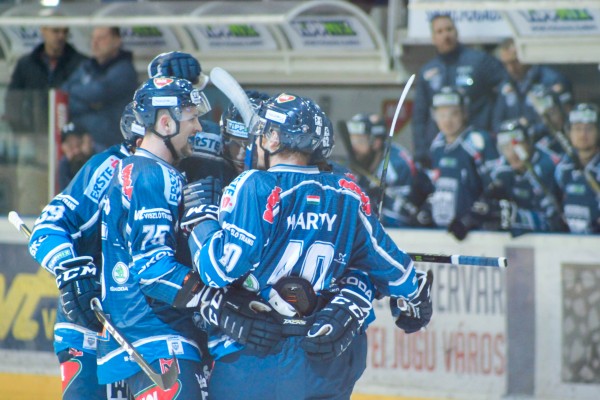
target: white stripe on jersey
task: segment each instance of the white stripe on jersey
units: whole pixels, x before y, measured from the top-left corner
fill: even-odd
[[[144,345],[155,342],[168,342],[168,340],[178,340],[186,343],[194,347],[199,351],[199,346],[193,341],[181,336],[175,335],[161,335],[157,336],[152,336],[136,341],[132,343],[133,347],[137,348]],[[112,351],[108,353],[104,356],[97,359],[97,364],[100,365],[105,364],[115,357],[126,351],[120,347]]]

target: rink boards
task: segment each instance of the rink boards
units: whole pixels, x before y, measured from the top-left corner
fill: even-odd
[[[427,331],[406,336],[394,326],[386,301],[375,303],[377,319],[369,328],[368,368],[356,387],[354,400],[379,399],[494,399],[523,396],[548,399],[595,399],[600,391],[600,362],[594,333],[600,330],[600,270],[598,237],[558,235],[525,235],[517,238],[501,233],[475,233],[460,243],[442,231],[416,230],[390,230],[390,234],[400,247],[410,252],[509,257],[509,268],[505,270],[483,267],[418,264],[419,269],[433,269],[435,276],[433,287],[434,317]],[[52,328],[54,323],[57,293],[53,279],[36,265],[27,252],[25,240],[3,221],[0,225],[0,316],[0,398],[59,398],[60,384],[58,364],[52,350]]]

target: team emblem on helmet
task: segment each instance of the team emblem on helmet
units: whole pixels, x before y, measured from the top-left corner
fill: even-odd
[[[277,102],[279,103],[283,103],[295,100],[296,98],[296,96],[290,95],[283,93],[277,97]]]
[[[174,81],[174,79],[165,77],[161,77],[157,78],[153,78],[153,80],[155,87],[160,88],[164,87],[170,84]]]

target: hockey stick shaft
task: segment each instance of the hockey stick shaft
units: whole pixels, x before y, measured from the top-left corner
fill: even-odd
[[[159,387],[163,390],[167,390],[173,386],[177,379],[179,371],[176,357],[173,353],[173,362],[170,368],[163,374],[159,374],[155,372],[150,365],[128,340],[114,327],[102,309],[99,298],[93,298],[90,303],[92,309],[98,319],[119,345],[140,367],[145,374]]]
[[[398,117],[403,104],[416,76],[413,73],[410,77],[404,87],[394,114],[387,141],[383,161],[383,166],[380,181],[380,189],[379,191],[380,195],[378,207],[378,213],[380,220],[382,217],[382,209],[385,196],[386,176],[391,154],[391,148],[395,129]]]
[[[92,298],[90,305],[96,316],[107,331],[111,333],[115,340],[135,361],[151,380],[159,386],[162,390],[166,390],[173,386],[177,379],[179,373],[175,355],[173,355],[174,362],[172,366],[166,373],[162,374],[155,373],[151,367],[135,349],[112,324],[102,310],[99,298]],[[10,211],[8,215],[9,222],[18,230],[24,234],[28,240],[31,238],[32,231],[27,226],[21,218],[18,213],[14,211]]]
[[[486,257],[476,256],[454,255],[443,255],[420,253],[407,253],[415,262],[427,262],[448,264],[455,265],[462,265],[481,266],[503,268],[508,268],[507,258],[503,257]]]

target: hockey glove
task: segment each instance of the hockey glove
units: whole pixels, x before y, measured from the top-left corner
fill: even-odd
[[[310,359],[317,360],[324,360],[331,359],[340,355],[346,350],[360,330],[372,308],[371,300],[353,290],[344,288],[321,310],[315,314],[315,321],[306,336],[300,344]]]
[[[205,322],[213,326],[219,327],[224,333],[237,342],[262,354],[267,354],[282,338],[282,325],[277,318],[272,308],[258,295],[244,289],[233,288],[221,289],[206,287],[203,292],[200,308],[200,313]]]
[[[390,304],[392,315],[396,319],[395,324],[402,329],[408,334],[418,331],[427,325],[431,319],[433,311],[432,303],[430,295],[431,286],[433,281],[433,274],[430,269],[427,273],[420,271],[416,271],[416,275],[418,283],[418,291],[417,295],[412,301],[408,302],[403,299],[395,298],[390,298]]]
[[[90,302],[93,298],[101,296],[101,288],[99,280],[100,271],[98,267],[93,264],[93,258],[88,256],[81,256],[62,262],[55,270],[57,276],[56,281],[60,294],[60,304],[67,318],[72,322],[97,332],[102,329],[102,325],[96,317],[91,307]]]
[[[197,224],[206,220],[213,220],[218,221],[219,204],[222,191],[221,181],[217,178],[210,176],[189,184],[184,187],[183,194],[184,212],[180,222],[180,225],[184,232],[190,233]]]
[[[171,76],[188,80],[194,84],[198,84],[201,73],[201,67],[199,63],[194,57],[187,53],[177,51],[173,51],[160,54],[153,59],[148,66],[148,74],[150,78],[157,77],[167,77]],[[205,87],[206,82],[203,82]]]

